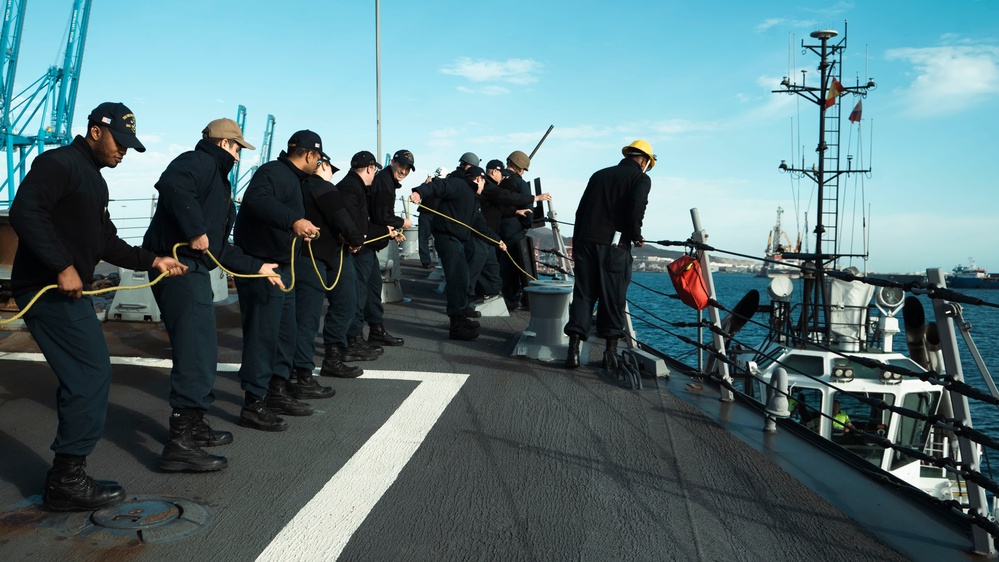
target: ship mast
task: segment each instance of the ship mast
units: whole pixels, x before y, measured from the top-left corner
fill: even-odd
[[[821,59],[818,68],[820,75],[819,86],[806,86],[804,70],[801,85],[784,77],[780,89],[772,92],[798,95],[819,107],[819,141],[817,147],[817,165],[806,168],[803,159],[799,168],[782,160],[779,169],[782,173],[800,174],[809,178],[817,185],[817,220],[815,228],[815,253],[788,253],[783,257],[801,260],[806,266],[803,275],[805,285],[798,333],[804,341],[829,342],[830,331],[825,268],[837,268],[837,260],[842,257],[863,257],[867,256],[839,253],[838,238],[839,176],[854,173],[869,173],[870,169],[840,169],[839,155],[840,117],[838,96],[848,92],[865,98],[868,91],[876,87],[871,78],[866,84],[847,87],[841,84],[841,72],[842,54],[846,47],[846,34],[844,26],[844,36],[837,44],[830,43],[839,33],[833,30],[819,30],[811,33],[810,37],[818,40],[819,44],[806,45],[802,40],[802,49],[815,53]]]

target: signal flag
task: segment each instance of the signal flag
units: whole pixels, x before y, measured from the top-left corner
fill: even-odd
[[[860,121],[862,116],[862,100],[858,100],[857,104],[852,111],[849,116],[849,120],[852,124]]]
[[[825,108],[828,108],[835,104],[837,99],[843,91],[843,85],[835,78],[833,78],[827,93],[825,104]]]

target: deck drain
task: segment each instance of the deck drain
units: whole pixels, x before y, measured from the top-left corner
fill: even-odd
[[[60,525],[60,532],[65,536],[84,541],[95,546],[115,546],[165,543],[191,536],[203,530],[214,521],[214,513],[206,506],[184,498],[152,496],[136,496],[114,506],[92,512],[73,514]]]

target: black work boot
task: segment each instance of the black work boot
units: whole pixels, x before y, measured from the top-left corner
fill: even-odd
[[[265,431],[271,431],[276,432],[288,430],[287,422],[281,418],[274,412],[266,407],[265,398],[258,398],[246,392],[245,399],[245,403],[240,413],[240,423],[242,426]]]
[[[565,368],[574,369],[580,367],[581,363],[580,352],[581,337],[577,334],[569,334],[569,346],[565,363]]]
[[[47,509],[55,511],[92,511],[121,502],[125,497],[124,489],[115,482],[103,480],[97,481],[85,473],[86,457],[56,453],[52,468],[48,471],[43,498],[44,505]]]
[[[231,444],[233,441],[233,434],[228,431],[212,429],[204,419],[204,412],[199,410],[195,410],[198,414],[198,418],[194,424],[192,429],[194,442],[198,447],[210,447]]]
[[[481,318],[481,312],[477,311],[471,306],[465,306],[464,313],[467,318]]]
[[[478,323],[470,320],[463,316],[450,316],[449,339],[457,340],[470,341],[475,339],[479,336],[478,327]]]
[[[287,382],[287,389],[290,395],[296,399],[317,399],[328,398],[334,396],[336,391],[331,387],[323,386],[316,381],[312,371],[307,369],[301,369],[295,368]]]
[[[348,337],[348,348],[340,347],[341,360],[345,362],[360,361],[372,361],[378,358],[378,353],[362,344],[363,337],[359,335],[352,337]]]
[[[364,338],[363,334],[360,334],[352,338],[348,337],[348,344],[358,346],[362,349],[373,351],[376,355],[380,355],[384,353],[383,347]]]
[[[326,348],[326,354],[321,367],[320,375],[343,378],[355,378],[363,374],[363,370],[359,367],[345,364],[341,358],[341,347],[338,345],[331,345]]]
[[[270,382],[268,392],[265,401],[267,408],[280,415],[303,416],[309,416],[313,414],[313,409],[311,405],[297,400],[290,395],[287,390],[287,380],[277,376],[273,376]]]
[[[369,324],[369,334],[367,340],[370,343],[378,344],[388,346],[400,346],[404,345],[404,340],[393,336],[386,331],[383,324]]]
[[[209,454],[198,446],[194,440],[194,427],[196,422],[201,416],[198,410],[184,408],[174,409],[170,419],[170,436],[162,454],[159,466],[162,470],[173,472],[182,471],[191,471],[200,472],[215,471],[227,468],[228,464],[226,457]]]
[[[606,340],[606,345],[604,353],[604,369],[617,371],[619,363],[618,348],[619,337],[608,337]]]

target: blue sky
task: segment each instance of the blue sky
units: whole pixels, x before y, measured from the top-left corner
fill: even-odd
[[[861,127],[843,125],[842,152],[854,154],[854,166],[872,167],[870,176],[844,179],[842,250],[859,254],[862,236],[853,208],[869,208],[870,271],[911,271],[951,267],[972,257],[982,266],[999,272],[999,182],[993,168],[999,125],[999,5],[995,0],[839,2],[652,2],[641,5],[607,1],[403,2],[381,2],[382,152],[406,148],[415,153],[417,170],[404,185],[409,188],[441,165],[451,170],[463,152],[472,150],[484,160],[532,150],[550,124],[555,127],[532,163],[528,177],[541,177],[544,190],[552,192],[559,219],[569,223],[590,173],[619,161],[621,147],[638,137],[649,141],[661,159],[651,173],[653,187],[644,230],[647,239],[685,239],[692,231],[689,209],[696,207],[715,247],[741,253],[762,255],[779,206],[784,209],[783,225],[792,234],[814,224],[814,188],[777,171],[780,160],[815,162],[817,110],[794,96],[771,94],[786,74],[816,82],[818,58],[801,52],[801,42],[815,29],[848,30],[849,47],[843,62],[845,85],[872,77],[879,85],[865,100]],[[129,153],[120,167],[105,174],[115,198],[149,197],[159,174],[175,155],[194,146],[206,122],[247,106],[246,139],[260,146],[268,113],[276,117],[273,158],[295,130],[309,127],[322,135],[327,151],[342,169],[356,150],[376,150],[374,2],[307,2],[290,5],[255,0],[142,2],[94,0],[82,70],[74,132],[82,132],[89,109],[103,101],[123,101],[133,110],[147,153]],[[48,0],[28,5],[18,70],[18,90],[61,59],[71,0]],[[129,203],[117,216],[148,215],[148,203]],[[856,101],[848,95],[842,99],[844,117]],[[244,152],[244,171],[257,156]]]

